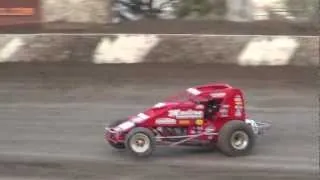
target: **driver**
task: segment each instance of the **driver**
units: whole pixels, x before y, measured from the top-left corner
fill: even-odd
[[[215,99],[210,101],[209,101],[206,107],[205,112],[205,118],[208,119],[214,119],[215,114],[219,111],[220,105],[220,101],[222,100]]]

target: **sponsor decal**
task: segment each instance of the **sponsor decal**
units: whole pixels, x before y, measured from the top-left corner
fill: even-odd
[[[242,102],[241,96],[240,95],[237,95],[234,97],[234,101],[237,102]]]
[[[242,99],[240,95],[238,95],[234,97],[234,101],[235,105],[243,105],[243,103]]]
[[[204,109],[204,105],[196,105],[196,107],[194,108],[199,109]]]
[[[152,107],[156,108],[160,108],[165,106],[167,104],[163,103],[160,103],[162,102],[156,104]]]
[[[228,105],[222,105],[219,111],[221,117],[228,117],[229,109],[230,106]]]
[[[194,95],[199,95],[201,92],[198,90],[194,88],[188,88],[187,91],[188,92]]]
[[[190,123],[190,121],[188,120],[179,120],[179,124],[182,125],[189,125]]]
[[[168,112],[168,116],[170,117],[174,117],[178,119],[192,118],[193,119],[198,118],[202,118],[203,116],[203,112],[201,111],[189,110],[183,111],[178,109],[176,110],[169,110]]]
[[[156,119],[155,123],[157,124],[164,125],[172,125],[176,124],[176,120],[171,118],[158,118],[160,119]]]
[[[145,119],[149,118],[149,116],[143,113],[139,113],[137,116],[143,119]]]
[[[239,117],[242,116],[242,111],[243,107],[242,106],[236,105],[235,108],[235,116]]]
[[[204,121],[205,120],[199,119],[198,118],[195,122],[195,124],[199,126],[203,125]]]
[[[243,106],[241,105],[235,105],[235,109],[243,109]]]
[[[242,101],[235,101],[235,105],[242,105],[243,104]]]
[[[134,127],[135,124],[134,123],[130,121],[127,121],[123,123],[118,126],[120,128],[124,130],[130,129],[130,128]]]
[[[147,115],[143,113],[140,113],[135,117],[130,120],[136,123],[140,123],[144,121],[150,117],[148,116]]]
[[[235,112],[235,116],[239,117],[242,116],[242,112],[241,109],[236,109]]]
[[[193,128],[191,131],[190,129],[190,134],[195,134],[196,132]]]
[[[221,92],[217,93],[213,93],[209,94],[212,96],[210,97],[217,98],[221,98],[225,96],[227,94],[224,92]]]
[[[215,131],[216,130],[214,126],[211,125],[206,128],[205,127],[205,131],[208,133],[211,133]]]
[[[237,117],[241,117],[242,115],[243,103],[240,95],[236,95],[234,98],[235,106],[235,114],[233,114]]]

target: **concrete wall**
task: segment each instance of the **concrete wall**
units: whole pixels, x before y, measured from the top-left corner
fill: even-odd
[[[222,36],[200,35],[129,35],[125,34],[119,35],[108,34],[102,35],[84,35],[0,35],[0,62],[87,62],[99,64],[110,63],[215,63],[245,65],[271,65],[318,66],[319,57],[319,37],[301,37],[279,36]]]

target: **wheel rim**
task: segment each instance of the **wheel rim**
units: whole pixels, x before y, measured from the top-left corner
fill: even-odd
[[[130,141],[130,145],[133,151],[138,153],[142,153],[147,151],[149,149],[150,145],[150,141],[148,136],[144,134],[140,133],[138,133],[136,134],[132,137]]]
[[[233,133],[231,137],[231,143],[232,147],[238,150],[243,150],[248,146],[249,142],[249,137],[245,132],[241,131],[237,131]]]

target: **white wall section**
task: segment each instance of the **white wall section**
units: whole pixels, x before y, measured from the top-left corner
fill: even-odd
[[[8,42],[1,50],[0,48],[0,62],[6,62],[14,60],[14,59],[11,58],[15,53],[19,51],[19,49],[26,43],[23,40],[23,39],[16,37]]]
[[[273,65],[271,66],[280,65],[288,65],[293,55],[296,51],[299,46],[299,42],[295,39],[290,37],[275,37],[271,38],[265,37],[257,37],[259,38],[254,38],[248,43],[240,54],[238,61],[240,65]]]
[[[94,63],[98,64],[107,63],[135,63],[142,62],[147,54],[159,43],[160,39],[155,35],[120,35],[114,41],[109,38],[103,38],[99,44],[94,55]]]

